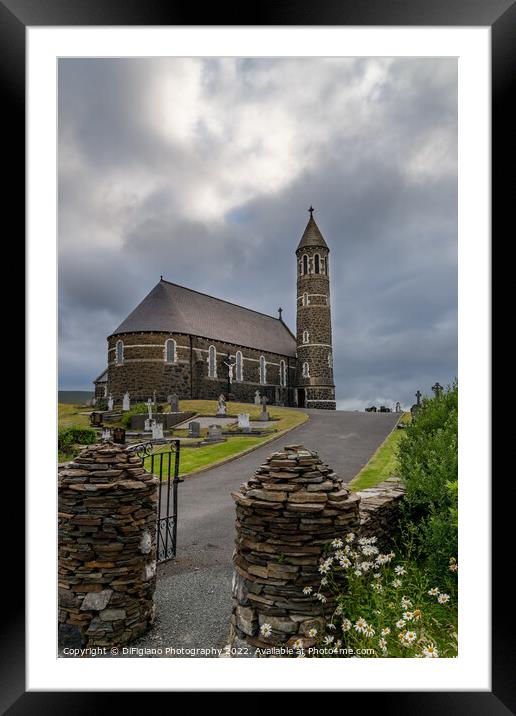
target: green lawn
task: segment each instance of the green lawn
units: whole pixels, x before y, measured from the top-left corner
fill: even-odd
[[[90,426],[89,414],[92,410],[92,408],[85,408],[82,406],[70,404],[60,403],[58,405],[58,427],[69,427],[73,426],[88,427]]]
[[[349,487],[354,491],[359,491],[376,485],[397,474],[397,447],[405,432],[402,429],[394,428],[368,462],[353,480],[349,483]],[[405,413],[399,422],[407,423],[410,418],[410,414]]]

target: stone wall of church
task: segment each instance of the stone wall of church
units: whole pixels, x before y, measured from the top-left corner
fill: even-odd
[[[176,393],[180,399],[216,399],[221,393],[228,394],[228,368],[224,362],[235,363],[237,351],[241,350],[243,358],[243,375],[241,381],[237,381],[235,370],[231,390],[234,399],[243,402],[253,402],[256,389],[267,396],[269,404],[293,404],[293,390],[280,385],[280,361],[284,360],[290,374],[290,386],[295,385],[296,359],[244,347],[187,335],[154,332],[120,334],[108,338],[108,388],[116,404],[121,403],[123,394],[128,390],[132,402],[146,401],[156,391],[157,400],[165,401],[170,393]],[[176,341],[176,361],[168,364],[165,359],[165,341],[170,338]],[[216,372],[210,377],[208,362],[210,345],[216,348]],[[123,343],[123,363],[116,364],[116,344],[120,339]],[[260,382],[260,358],[263,354],[266,364],[266,383]]]

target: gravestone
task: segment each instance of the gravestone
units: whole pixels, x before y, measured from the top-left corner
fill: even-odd
[[[111,394],[108,396],[107,407],[108,411],[112,411],[113,410],[114,402],[112,395]]]
[[[397,403],[396,401],[395,411],[396,413],[401,412],[402,412],[401,406],[399,400]]]
[[[111,430],[108,428],[103,428],[101,436],[101,440],[104,441],[110,441],[111,439]]]
[[[254,397],[254,401],[255,405],[260,405],[261,403],[261,398],[259,390],[256,390],[255,393]]]
[[[174,394],[168,396],[168,400],[170,407],[170,411],[171,413],[175,413],[180,412],[179,409],[179,399],[178,395],[174,393]]]
[[[144,427],[144,432],[150,432],[152,429],[152,425],[154,421],[154,420],[150,418],[146,418],[145,420]]]
[[[188,437],[193,438],[199,438],[200,436],[200,423],[196,421],[193,421],[189,423],[189,428]]]
[[[163,431],[163,424],[154,420],[152,424],[152,439],[155,440],[163,439],[164,436]]]
[[[94,411],[90,415],[90,422],[91,426],[99,427],[102,426],[102,414]]]
[[[123,397],[123,402],[122,407],[123,411],[129,411],[130,409],[130,397],[128,392],[126,392]]]
[[[217,415],[218,417],[225,416],[226,414],[226,409],[227,411],[225,397],[222,393],[218,399]]]
[[[219,442],[225,440],[222,435],[222,430],[220,426],[213,424],[215,425],[210,425],[208,429],[208,433],[206,439],[207,442]]]
[[[443,389],[443,386],[440,385],[439,382],[436,382],[432,387],[432,391],[433,391],[436,397],[438,397],[440,396]]]
[[[261,421],[269,421],[270,419],[269,415],[267,411],[267,398],[264,394],[264,396],[262,396],[260,401],[262,406],[262,411],[259,417],[260,422]]]
[[[411,412],[414,417],[417,414],[421,407],[421,400],[422,394],[420,390],[418,389],[415,395],[417,402],[411,406]]]
[[[243,414],[239,414],[238,417],[238,427],[246,432],[250,431],[250,415],[249,413],[245,413]]]
[[[125,444],[125,436],[126,432],[124,428],[120,427],[114,427],[112,433],[113,431],[113,442],[116,444]]]

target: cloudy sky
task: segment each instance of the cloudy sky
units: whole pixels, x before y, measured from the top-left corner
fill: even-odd
[[[66,59],[59,62],[59,273],[60,389],[92,389],[91,381],[106,365],[106,338],[157,282],[160,277],[274,315],[281,304],[287,324],[295,330],[295,249],[308,219],[307,208],[313,203],[316,220],[331,249],[331,280],[335,378],[339,407],[355,409],[379,403],[411,405],[417,387],[428,393],[433,382],[449,383],[457,374],[457,65],[454,59],[181,59]]]

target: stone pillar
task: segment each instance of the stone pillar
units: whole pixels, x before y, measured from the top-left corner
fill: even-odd
[[[156,572],[156,532],[158,479],[144,470],[142,460],[122,446],[110,443],[88,447],[58,474],[59,535],[58,540],[59,602],[59,642],[62,647],[110,646],[125,644],[144,633],[153,621]]]
[[[291,646],[301,638],[305,648],[316,644],[309,634],[310,629],[317,628],[319,634],[323,631],[325,615],[330,617],[336,605],[330,593],[325,591],[326,603],[313,598],[320,584],[319,564],[324,560],[324,546],[335,539],[357,530],[360,522],[359,511],[360,498],[353,494],[331,468],[324,464],[317,454],[298,445],[290,445],[280,452],[272,453],[233,497],[236,503],[236,549],[234,553],[233,604],[230,633],[230,647],[247,646],[264,649],[274,646]],[[261,626],[267,624],[273,629],[269,637],[261,632]],[[308,595],[302,591],[309,586],[314,591]]]

